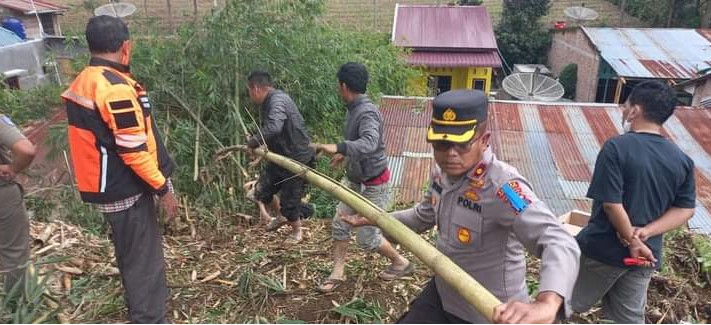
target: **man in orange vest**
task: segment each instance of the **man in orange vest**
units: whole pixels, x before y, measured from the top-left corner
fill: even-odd
[[[159,232],[154,197],[158,196],[168,222],[177,214],[177,204],[170,179],[173,169],[173,163],[162,141],[152,114],[152,108],[145,89],[130,75],[129,66],[131,46],[127,25],[117,17],[97,16],[90,19],[86,28],[86,37],[91,55],[89,64],[61,96],[65,100],[68,119],[68,138],[77,187],[84,202],[96,204],[111,226],[117,262],[121,274],[130,321],[137,323],[165,323],[165,306],[168,293],[161,236]]]

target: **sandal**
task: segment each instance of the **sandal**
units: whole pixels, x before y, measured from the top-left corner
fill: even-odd
[[[413,274],[415,269],[414,265],[411,261],[404,269],[400,270],[395,269],[393,265],[390,265],[384,270],[379,273],[379,277],[383,280],[387,281],[391,281],[397,279],[408,276]]]
[[[316,288],[317,291],[321,293],[330,293],[336,290],[342,284],[345,282],[345,279],[327,278],[328,279],[324,280],[322,284]],[[325,287],[330,286],[329,289]]]
[[[271,222],[265,227],[266,231],[271,232],[275,231],[279,229],[288,222],[285,220],[281,220],[278,218],[273,218]]]

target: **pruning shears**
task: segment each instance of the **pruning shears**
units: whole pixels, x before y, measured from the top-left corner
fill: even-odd
[[[642,266],[646,265],[649,261],[646,258],[642,257],[634,258],[630,257],[628,258],[624,258],[623,261],[624,265],[629,266]]]

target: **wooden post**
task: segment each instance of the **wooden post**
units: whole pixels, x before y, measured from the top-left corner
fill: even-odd
[[[169,28],[172,30],[173,30],[173,22],[172,11],[172,7],[171,0],[166,0],[167,9],[168,19]]]
[[[621,76],[618,80],[615,94],[614,103],[619,104],[620,102],[622,90],[625,83],[626,83],[624,78],[622,77]]]

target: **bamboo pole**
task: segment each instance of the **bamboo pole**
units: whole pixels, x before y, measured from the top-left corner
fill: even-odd
[[[256,154],[294,173],[343,202],[368,219],[394,238],[397,242],[416,256],[454,289],[492,323],[493,309],[501,303],[497,298],[451,260],[413,231],[380,208],[347,187],[324,175],[296,161],[259,148],[254,150]],[[218,155],[234,150],[246,151],[247,147],[243,145],[238,145],[219,150]]]

